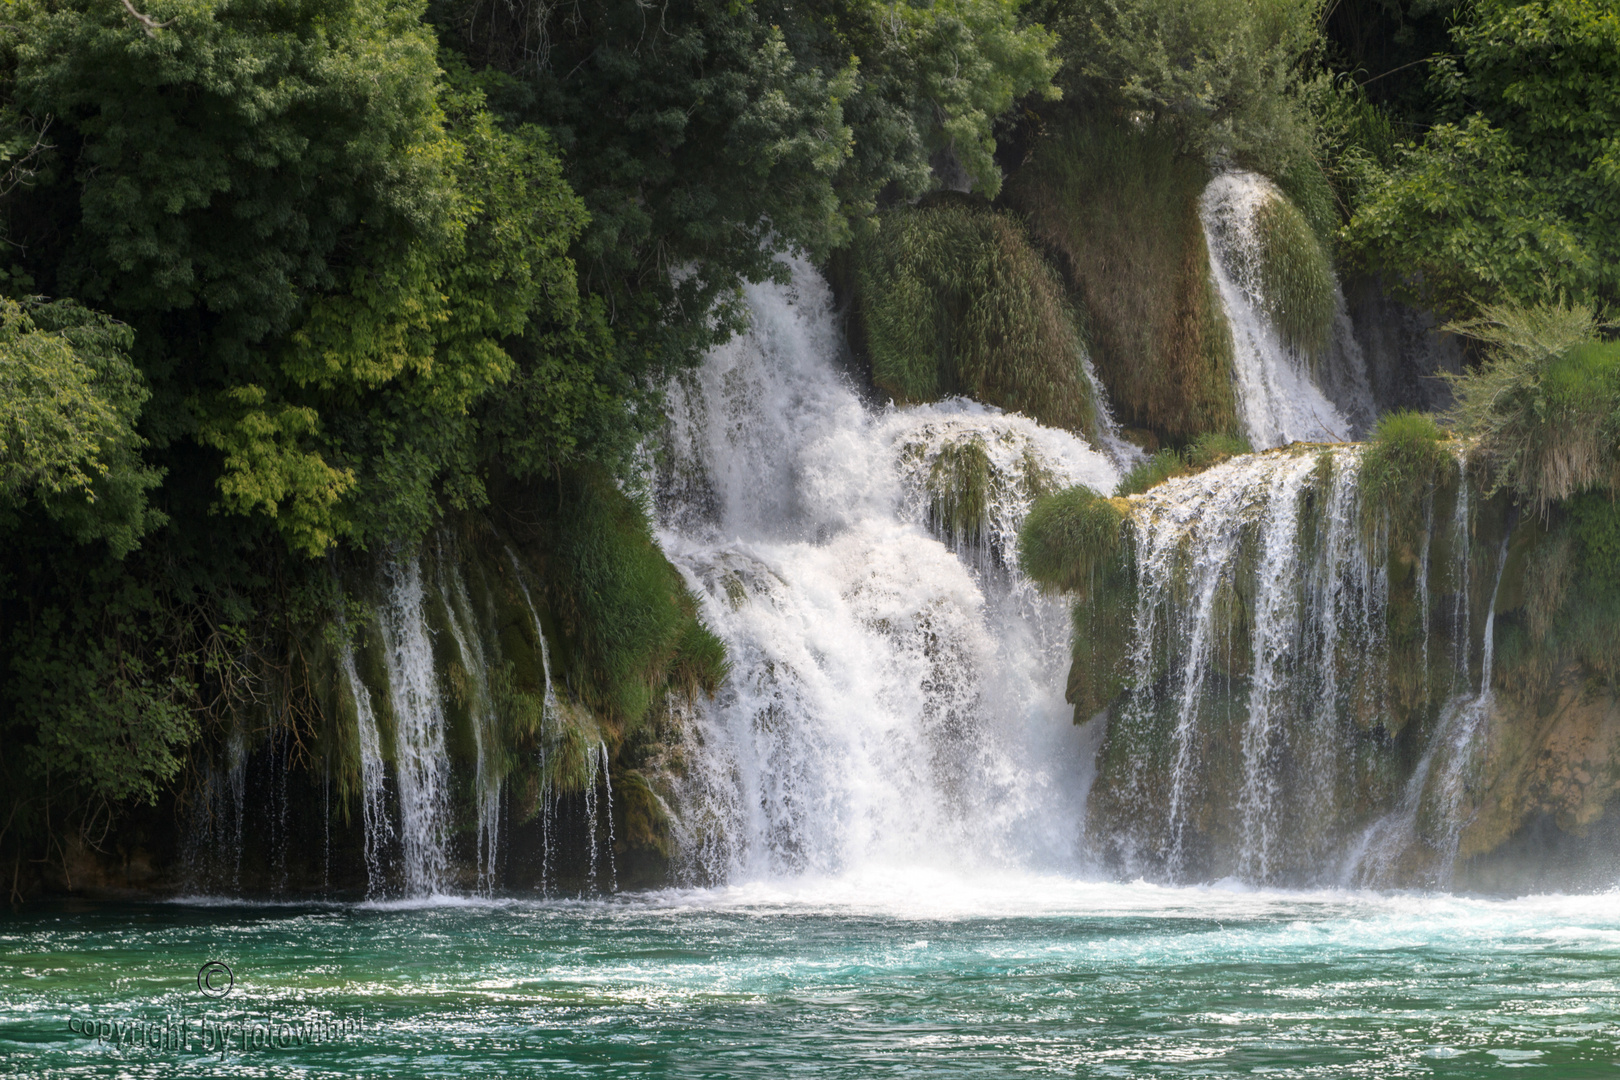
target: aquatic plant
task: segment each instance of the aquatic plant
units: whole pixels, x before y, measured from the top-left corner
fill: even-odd
[[[1028,577],[1050,589],[1087,595],[1097,568],[1119,553],[1125,516],[1113,501],[1079,485],[1035,501],[1020,531],[1018,542],[1019,564]]]

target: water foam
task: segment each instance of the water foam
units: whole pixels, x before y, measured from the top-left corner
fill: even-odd
[[[714,351],[702,369],[672,387],[666,464],[659,478],[660,542],[704,600],[704,616],[726,642],[733,672],[716,701],[695,714],[679,829],[694,878],[713,881],[843,873],[879,863],[923,866],[1071,864],[1084,803],[1084,747],[1061,698],[1068,633],[1064,605],[1038,595],[1017,573],[1013,536],[1038,492],[1081,483],[1106,493],[1118,482],[1116,465],[1077,436],[961,399],[917,408],[872,407],[840,368],[841,333],[825,282],[805,263],[792,263],[792,284],[750,286],[751,332]],[[971,446],[984,462],[982,527],[964,539],[930,529],[931,484],[942,455]]]

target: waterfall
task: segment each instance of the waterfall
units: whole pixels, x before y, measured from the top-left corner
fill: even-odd
[[[693,711],[676,831],[691,875],[700,880],[844,871],[901,864],[1000,865],[1071,861],[1084,807],[1085,744],[1060,696],[1069,635],[1064,604],[1036,594],[1018,574],[1012,537],[1035,495],[1079,482],[1106,493],[1118,482],[1115,464],[1074,435],[961,399],[915,408],[872,408],[838,364],[843,344],[827,287],[811,267],[793,261],[791,285],[759,284],[745,290],[752,327],[671,388],[664,462],[656,481],[660,542],[703,601],[703,617],[726,642],[733,672],[716,700]]]
[[[1345,302],[1334,284],[1335,317],[1328,357],[1320,377],[1313,374],[1306,359],[1286,343],[1266,314],[1260,273],[1262,241],[1257,217],[1268,200],[1286,198],[1268,179],[1253,173],[1231,170],[1212,179],[1200,199],[1200,215],[1210,255],[1211,270],[1232,337],[1235,387],[1246,436],[1257,450],[1299,441],[1346,441],[1371,424],[1374,413],[1363,357],[1353,334]],[[1331,378],[1338,404],[1317,384]]]
[[[1176,881],[1234,878],[1271,885],[1447,883],[1467,821],[1491,695],[1496,598],[1506,563],[1505,538],[1486,592],[1478,683],[1470,673],[1476,629],[1470,620],[1474,527],[1463,461],[1418,510],[1422,534],[1393,542],[1388,517],[1365,505],[1360,491],[1361,447],[1298,447],[1236,458],[1195,476],[1173,479],[1132,500],[1128,523],[1134,616],[1121,663],[1126,690],[1110,710],[1087,826],[1089,842],[1115,872]],[[1430,645],[1435,610],[1443,626],[1448,607],[1455,646],[1449,653]],[[1435,562],[1437,519],[1449,561]],[[1449,519],[1437,511],[1441,499],[1453,500]],[[1392,583],[1391,566],[1402,566],[1399,585]]]
[[[357,743],[360,759],[362,821],[364,834],[364,856],[368,877],[368,897],[375,898],[382,896],[386,881],[383,860],[385,849],[395,838],[387,811],[385,797],[385,769],[381,739],[369,691],[358,675],[347,624],[340,616],[338,625],[341,641],[339,657],[340,665],[356,716]]]
[[[424,598],[420,560],[416,555],[387,563],[383,567],[384,600],[378,612],[395,734],[395,757],[405,891],[414,896],[434,894],[444,889],[447,867],[449,765],[445,743],[445,718],[423,606]]]
[[[549,896],[556,878],[554,841],[555,827],[555,796],[549,781],[547,756],[550,740],[554,738],[558,701],[553,683],[549,648],[539,613],[525,578],[521,563],[515,551],[507,546],[506,553],[513,569],[514,578],[532,620],[541,660],[542,677],[544,681],[539,746],[539,767],[541,786],[538,802],[538,814],[541,833],[540,888],[541,893]]]
[[[489,666],[468,592],[458,564],[446,557],[441,543],[437,564],[439,593],[446,613],[446,622],[458,649],[465,680],[465,695],[475,743],[476,764],[474,787],[477,816],[477,866],[479,890],[487,895],[494,891],[499,846],[502,779],[499,767],[499,732],[488,675]]]

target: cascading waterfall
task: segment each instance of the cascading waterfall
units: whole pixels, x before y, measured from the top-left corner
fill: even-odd
[[[1268,200],[1285,198],[1273,183],[1258,174],[1234,170],[1217,176],[1207,186],[1200,200],[1200,215],[1210,255],[1211,269],[1232,336],[1235,386],[1245,433],[1254,449],[1266,449],[1297,441],[1347,441],[1369,426],[1375,413],[1362,356],[1351,327],[1343,298],[1334,284],[1335,319],[1323,375],[1332,377],[1338,403],[1325,393],[1304,357],[1286,343],[1266,314],[1260,274],[1262,239],[1257,217]]]
[[[963,400],[907,409],[868,407],[837,364],[842,342],[826,285],[809,266],[792,263],[792,285],[763,284],[747,289],[752,331],[712,353],[703,368],[672,387],[665,463],[658,478],[660,541],[704,601],[704,617],[726,642],[733,673],[715,702],[695,710],[677,829],[694,878],[717,881],[761,874],[834,873],[872,865],[1063,862],[1071,860],[1084,804],[1085,746],[1060,696],[1068,633],[1064,604],[1038,596],[1018,575],[1012,537],[1037,493],[1081,482],[1106,493],[1118,482],[1114,464],[1075,436]]]
[[[381,738],[369,691],[359,676],[346,623],[340,619],[339,630],[342,636],[339,656],[340,666],[356,716],[357,743],[360,757],[361,802],[364,837],[364,856],[368,877],[368,896],[374,898],[381,895],[385,881],[384,855],[387,848],[394,840],[394,832],[387,812],[385,788],[386,774]]]
[[[1467,814],[1468,789],[1489,711],[1495,596],[1506,557],[1498,557],[1493,581],[1472,582],[1469,550],[1475,538],[1463,465],[1421,509],[1424,532],[1410,542],[1406,597],[1423,610],[1407,614],[1418,639],[1392,643],[1391,525],[1362,502],[1360,447],[1301,447],[1234,459],[1196,476],[1172,480],[1132,500],[1131,535],[1135,612],[1125,664],[1127,692],[1111,709],[1087,834],[1105,862],[1119,871],[1176,881],[1234,877],[1261,884],[1384,884],[1447,881]],[[1453,676],[1430,679],[1431,656],[1444,669],[1448,654],[1431,650],[1431,605],[1452,610]],[[1487,585],[1480,680],[1473,682],[1469,592]],[[1433,566],[1435,501],[1441,495],[1454,501],[1444,562]],[[1416,767],[1402,778],[1395,739],[1414,740],[1424,749]]]
[[[379,620],[395,735],[395,756],[404,884],[407,895],[429,895],[443,890],[447,868],[449,764],[445,744],[445,718],[431,644],[423,610],[424,596],[420,559],[415,556],[384,564],[384,602],[380,605]]]

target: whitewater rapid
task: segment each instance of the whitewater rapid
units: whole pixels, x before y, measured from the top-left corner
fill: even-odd
[[[844,361],[841,331],[828,288],[811,266],[794,262],[791,283],[749,286],[750,332],[713,352],[700,370],[673,386],[658,496],[659,541],[703,601],[704,618],[726,643],[732,673],[718,696],[690,718],[688,770],[676,807],[689,877],[702,881],[845,873],[876,865],[1073,867],[1077,859],[1095,735],[1076,728],[1062,697],[1070,643],[1066,605],[1037,593],[1018,573],[1014,540],[1019,523],[1038,493],[1079,484],[1110,493],[1119,479],[1113,462],[1077,436],[962,399],[904,409],[864,400]],[[968,449],[986,463],[983,528],[967,540],[930,531],[930,483],[937,484],[941,459]]]

